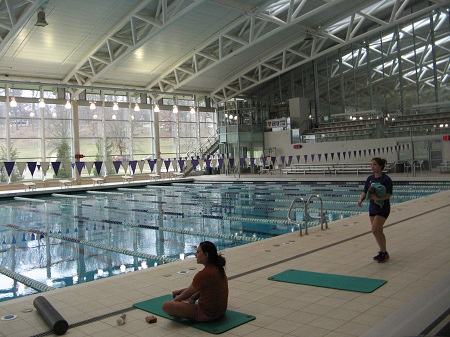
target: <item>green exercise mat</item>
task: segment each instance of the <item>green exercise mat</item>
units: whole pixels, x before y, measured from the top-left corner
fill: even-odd
[[[388,282],[386,280],[367,278],[334,274],[330,274],[313,272],[290,269],[280,273],[269,277],[269,280],[314,286],[330,288],[344,290],[367,293],[370,293]]]
[[[215,321],[209,322],[196,322],[186,319],[175,318],[165,313],[162,309],[162,305],[165,301],[174,299],[171,295],[163,295],[163,296],[151,299],[133,304],[134,307],[171,320],[188,325],[195,328],[214,334],[220,334],[231,329],[255,319],[256,317],[254,316],[238,312],[227,310],[225,316]]]

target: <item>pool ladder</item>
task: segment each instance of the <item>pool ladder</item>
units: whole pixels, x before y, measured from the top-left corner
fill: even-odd
[[[296,203],[300,202],[304,204],[304,210],[305,234],[308,235],[308,223],[309,219],[319,219],[321,228],[321,230],[324,230],[324,223],[325,225],[325,229],[328,229],[328,224],[325,218],[325,214],[323,211],[323,203],[322,198],[318,195],[311,195],[306,201],[302,198],[295,198],[292,202],[289,209],[287,218],[289,222],[292,222],[297,224],[299,228],[299,235],[303,237],[301,223],[291,218],[291,212],[294,207]],[[320,216],[310,216],[308,212],[308,206],[311,202],[311,198],[317,198],[320,202]]]

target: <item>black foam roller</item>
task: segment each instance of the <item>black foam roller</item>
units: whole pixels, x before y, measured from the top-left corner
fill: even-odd
[[[68,329],[68,323],[50,303],[46,298],[42,296],[37,296],[33,302],[33,304],[44,320],[53,331],[59,335],[63,335]]]

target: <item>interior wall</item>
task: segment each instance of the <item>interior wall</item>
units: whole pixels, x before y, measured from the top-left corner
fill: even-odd
[[[326,163],[368,163],[374,157],[380,157],[386,159],[389,164],[393,164],[398,160],[396,148],[400,142],[403,144],[409,144],[409,137],[366,139],[326,142],[308,143],[302,143],[300,149],[294,148],[294,144],[291,144],[291,130],[284,130],[275,132],[265,132],[264,137],[264,149],[270,148],[275,149],[276,156],[301,156],[300,164],[305,163],[305,156],[307,156],[307,163],[311,163],[314,155],[313,163],[317,164]],[[443,146],[443,158],[450,158],[450,146]],[[415,140],[431,138],[425,136],[415,138]],[[437,136],[431,139],[442,140],[442,136]],[[402,151],[401,145],[397,150]]]

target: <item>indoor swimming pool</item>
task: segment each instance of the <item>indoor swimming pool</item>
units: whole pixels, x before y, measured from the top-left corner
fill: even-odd
[[[307,199],[318,194],[322,200],[327,222],[367,212],[367,207],[360,208],[356,204],[362,189],[361,182],[290,182],[274,181],[269,182],[247,182],[219,183],[215,182],[177,183],[87,191],[78,193],[72,193],[62,190],[57,193],[32,197],[18,197],[0,202],[0,301],[139,270],[182,259],[193,257],[197,243],[207,240],[212,241],[222,250],[299,230],[298,225],[305,226],[305,216],[303,206],[299,203],[290,215],[295,218],[295,223],[288,221],[287,214],[292,201],[297,198]],[[399,203],[449,189],[450,182],[410,182],[395,184],[392,204]],[[309,215],[316,216],[320,215],[318,198],[309,205]],[[310,218],[307,226],[318,226],[318,220]]]

